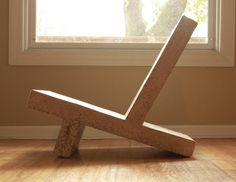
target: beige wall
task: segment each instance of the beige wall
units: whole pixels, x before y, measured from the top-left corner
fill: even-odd
[[[36,88],[47,89],[63,93],[67,95],[72,96],[99,106],[104,107],[119,112],[125,112],[147,72],[149,67],[90,67],[68,66],[64,67],[50,66],[8,66],[8,0],[1,0],[0,3],[0,125],[47,125],[58,124],[60,120],[58,118],[27,109],[26,106],[27,97],[31,88]],[[236,68],[188,68],[178,67],[175,68],[168,81],[154,105],[148,116],[147,121],[163,124],[179,125],[186,124],[205,125],[232,124],[236,124]]]

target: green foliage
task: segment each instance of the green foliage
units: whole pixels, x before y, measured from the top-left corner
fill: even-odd
[[[200,23],[206,23],[207,21],[208,4],[208,0],[167,0],[161,5],[159,0],[151,0],[154,11],[153,12],[153,19],[152,17],[153,25],[150,27],[148,27],[148,23],[144,19],[142,15],[143,4],[144,0],[124,0],[124,9],[126,28],[126,36],[152,36],[156,37],[161,36],[167,36],[173,28],[183,13],[191,15],[194,19]]]
[[[188,5],[187,3],[186,11],[191,12],[193,12],[195,16],[196,21],[200,23],[203,23],[207,21],[207,16],[206,12],[208,11],[208,0],[188,0]]]

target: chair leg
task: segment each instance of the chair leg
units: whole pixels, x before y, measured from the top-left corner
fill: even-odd
[[[75,121],[69,120],[63,120],[58,138],[54,149],[54,152],[57,156],[66,157],[66,158],[71,156],[76,150],[77,152],[78,145],[83,133],[85,126],[82,122]]]

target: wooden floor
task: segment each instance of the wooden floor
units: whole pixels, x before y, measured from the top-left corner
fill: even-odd
[[[0,140],[0,182],[22,182],[33,182],[42,181],[48,182],[52,181],[59,182],[68,182],[72,181],[85,182],[160,182],[166,182],[170,181],[177,182],[236,182],[236,139],[202,139],[197,141],[197,146],[194,154],[192,158],[182,158],[178,156],[149,147],[127,140],[92,140],[82,141],[81,146],[81,152],[76,154],[70,159],[57,158],[53,155],[52,151],[55,141],[21,140]]]

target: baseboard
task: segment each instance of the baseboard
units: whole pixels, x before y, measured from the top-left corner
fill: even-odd
[[[60,128],[60,126],[0,126],[0,139],[56,139],[58,135]],[[95,129],[90,127],[86,127],[83,135],[83,139],[104,139],[121,138],[121,137],[104,132],[100,130]]]
[[[57,138],[60,127],[61,126],[0,126],[0,139],[55,139]],[[236,138],[236,125],[169,125],[167,126],[162,126],[176,131],[178,131],[187,134],[192,137],[195,138]],[[122,138],[115,135],[110,134],[105,132],[88,127],[86,127],[85,134],[84,132],[83,139],[111,139]]]

